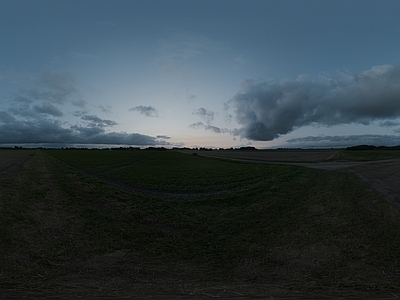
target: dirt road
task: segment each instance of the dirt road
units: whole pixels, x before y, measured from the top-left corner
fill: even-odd
[[[279,163],[282,164],[288,164],[321,169],[343,171],[351,172],[357,175],[366,182],[373,188],[379,192],[385,199],[396,204],[397,207],[400,211],[400,159],[391,159],[387,160],[368,161],[356,162],[352,162],[348,161],[344,162],[337,161],[337,162],[302,163]]]
[[[400,211],[400,160],[394,160],[371,164],[364,164],[347,168],[349,171],[354,173],[364,180],[372,187],[376,190],[386,199],[396,204],[397,207]]]
[[[191,153],[195,152],[199,155],[248,162],[274,164],[283,164],[292,165],[343,172],[350,172],[355,174],[365,181],[373,188],[379,192],[385,199],[396,204],[397,207],[400,211],[400,159],[393,159],[366,161],[338,161],[316,162],[317,161],[329,158],[336,153],[332,151],[272,151],[268,152],[256,151],[249,152],[241,151],[214,151],[210,152],[204,151],[185,151],[183,153]]]

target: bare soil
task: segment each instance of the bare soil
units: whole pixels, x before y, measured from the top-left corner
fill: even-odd
[[[393,159],[366,161],[330,161],[336,157],[337,150],[282,150],[260,151],[242,151],[234,150],[228,151],[192,151],[192,153],[205,156],[243,161],[248,161],[264,163],[286,164],[321,169],[354,173],[369,184],[372,188],[379,192],[385,200],[392,202],[400,211],[400,159]],[[186,153],[191,153],[187,150]]]
[[[370,185],[374,189],[386,200],[395,204],[398,210],[400,210],[400,159],[390,159],[386,160],[371,161],[355,162],[331,162],[309,163],[287,163],[291,164],[314,168],[339,171],[350,172],[355,174]]]
[[[387,200],[396,204],[397,207],[400,211],[400,160],[391,160],[387,161],[372,163],[367,163],[354,166],[347,168],[348,171],[357,174],[361,178],[367,182],[370,186],[376,190]]]
[[[34,155],[34,151],[28,151],[4,150],[0,150],[1,151],[0,168],[0,181],[4,179],[8,178],[14,175],[16,171],[18,171],[30,157]]]

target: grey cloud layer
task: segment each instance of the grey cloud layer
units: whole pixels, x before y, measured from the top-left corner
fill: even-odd
[[[188,126],[194,129],[202,129],[212,131],[215,133],[225,133],[230,132],[230,130],[223,128],[221,128],[208,124],[207,125],[202,122],[197,122],[190,125]]]
[[[400,68],[387,65],[373,67],[369,70],[354,75],[344,74],[338,74],[334,76],[322,75],[315,81],[304,75],[300,76],[294,81],[274,81],[266,82],[246,81],[243,85],[243,90],[235,95],[228,105],[233,108],[236,121],[242,126],[236,131],[236,135],[253,140],[266,141],[271,140],[304,126],[316,124],[326,126],[355,123],[368,125],[371,121],[395,118],[400,116]]]
[[[84,115],[80,118],[85,121],[86,121],[86,126],[82,126],[78,125],[71,126],[71,130],[72,129],[80,133],[80,135],[84,136],[85,138],[92,137],[98,135],[104,135],[105,133],[105,127],[110,127],[118,124],[117,123],[117,122],[110,120],[104,120],[94,115]]]
[[[393,121],[383,121],[385,122],[380,122],[379,126],[384,127],[390,127],[399,126],[400,124],[399,122]]]
[[[158,117],[159,114],[158,113],[157,109],[151,106],[145,106],[139,105],[141,106],[136,106],[132,108],[129,109],[129,111],[136,111],[141,114],[145,115],[147,117]]]
[[[34,109],[36,112],[51,115],[56,117],[60,117],[63,116],[63,113],[56,107],[50,103],[46,102],[41,105],[42,106],[36,105],[35,104]]]
[[[76,87],[75,79],[72,75],[67,73],[45,72],[45,73],[32,80],[33,87],[19,89],[11,99],[11,106],[8,110],[10,113],[24,117],[29,117],[36,118],[38,114],[56,117],[60,117],[64,115],[59,106],[65,105],[67,103],[83,108],[85,103]]]
[[[159,139],[170,139],[171,137],[164,135],[157,135],[156,137]]]
[[[93,126],[104,127],[109,126],[113,126],[118,124],[117,122],[110,120],[105,120],[98,117],[94,115],[85,115],[81,117],[82,120],[89,121],[90,125]]]
[[[206,108],[200,108],[196,110],[192,113],[192,114],[200,116],[206,123],[205,125],[203,122],[197,122],[190,125],[189,126],[190,128],[197,129],[202,129],[214,132],[215,133],[227,133],[231,131],[225,128],[221,128],[211,125],[214,119],[215,114],[213,111],[205,109]]]
[[[46,101],[58,104],[63,104],[69,101],[73,104],[79,106],[83,105],[83,101],[76,86],[76,81],[73,75],[68,73],[46,72],[34,80],[34,88],[25,88],[20,90],[15,99],[21,101],[30,101],[37,100]]]
[[[192,113],[201,117],[209,124],[214,120],[214,117],[215,113],[213,111],[207,110],[204,108],[199,108]]]
[[[165,141],[149,136],[136,133],[114,132],[105,132],[103,123],[99,126],[90,126],[86,127],[77,125],[71,126],[68,128],[64,128],[62,122],[55,120],[46,119],[24,120],[18,120],[6,112],[0,110],[0,144],[21,143],[57,143],[86,144],[118,144],[141,145],[169,145]],[[92,116],[94,120],[96,118]]]
[[[354,135],[332,136],[311,136],[299,138],[291,139],[287,141],[287,145],[291,147],[311,147],[315,148],[322,147],[320,148],[339,147],[346,147],[364,144],[369,145],[373,145],[392,146],[400,144],[400,136],[392,135],[380,135],[366,134],[364,135]]]
[[[84,109],[86,103],[81,97],[81,93],[76,87],[75,78],[70,74],[63,73],[47,72],[33,80],[33,85],[28,88],[19,89],[9,100],[9,106],[4,101],[0,111],[0,144],[27,143],[40,144],[44,143],[55,144],[121,144],[145,146],[169,145],[165,137],[158,138],[137,133],[113,132],[107,131],[111,127],[117,125],[115,121],[101,118],[96,115],[90,114],[85,110],[69,113],[81,120],[74,124],[70,124],[71,120],[68,116],[68,110],[62,110],[67,103]],[[111,113],[111,107],[99,106],[103,113]],[[156,113],[150,108],[147,113],[152,114]],[[146,113],[146,107],[142,107],[142,112]]]

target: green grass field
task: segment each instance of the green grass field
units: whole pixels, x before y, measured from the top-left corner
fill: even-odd
[[[184,294],[218,296],[360,296],[396,294],[400,287],[400,214],[353,174],[291,166],[236,162],[166,151],[51,150],[37,152],[14,176],[1,180],[0,235],[2,245],[0,249],[0,296],[133,296],[153,294],[173,295]]]
[[[396,150],[354,150],[352,151],[341,151],[343,158],[347,160],[365,161],[391,159],[400,158],[400,151]]]

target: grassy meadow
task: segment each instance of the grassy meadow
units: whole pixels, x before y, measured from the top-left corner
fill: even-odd
[[[23,167],[12,176],[0,180],[0,296],[111,296],[170,295],[223,296],[271,296],[275,297],[396,295],[400,288],[400,213],[353,174],[286,165],[266,164],[224,160],[170,151],[36,150]]]

